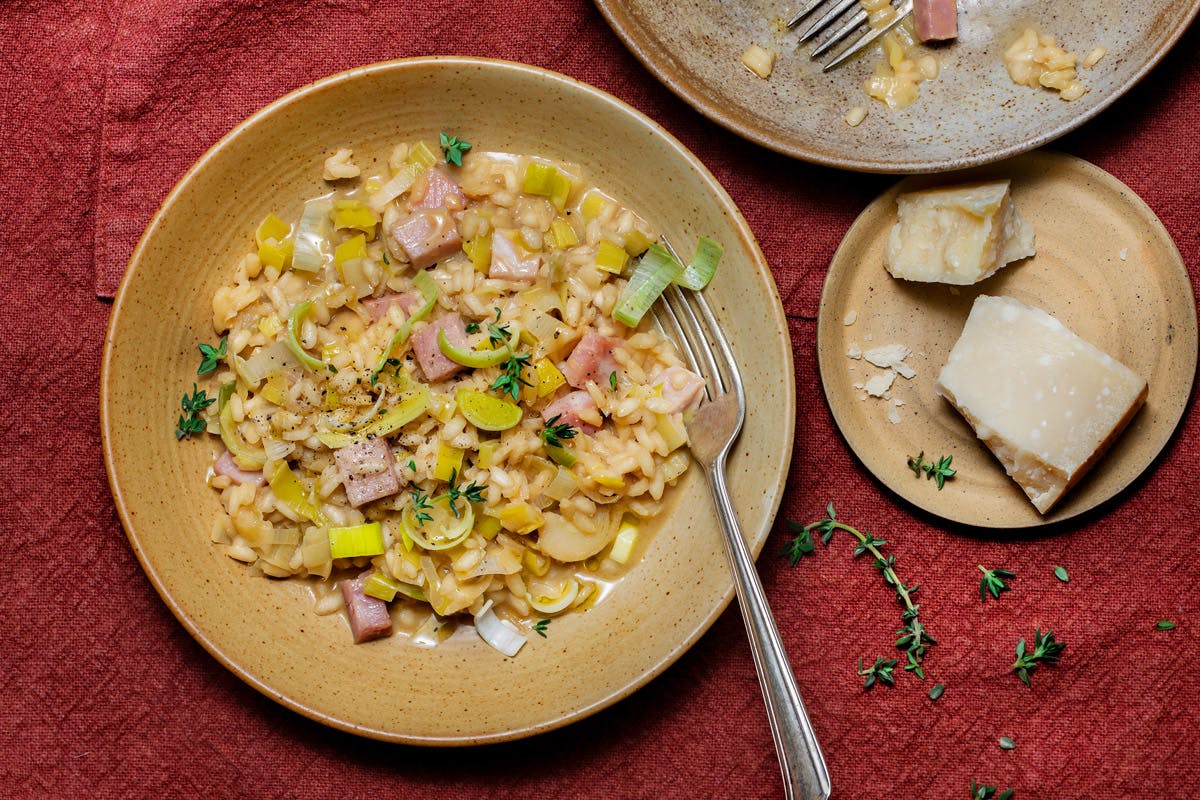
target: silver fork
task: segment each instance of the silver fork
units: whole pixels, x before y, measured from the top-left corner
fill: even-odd
[[[693,367],[705,378],[707,399],[687,427],[692,455],[705,471],[722,526],[723,540],[764,699],[788,800],[826,800],[832,789],[824,758],[800,696],[785,650],[735,513],[726,484],[725,470],[727,457],[745,419],[745,397],[741,378],[728,342],[702,292],[682,291],[672,284],[663,295],[659,321],[673,326],[675,337]]]
[[[850,7],[859,6],[859,0],[811,0],[786,23],[789,29],[795,26],[823,5],[829,4],[828,10],[812,22],[798,38],[801,43],[808,41],[837,21]],[[883,28],[868,30],[822,67],[823,72],[833,69],[864,49],[898,24],[912,12],[913,0],[903,0],[896,9],[897,17]],[[845,20],[844,24],[813,49],[810,55],[814,59],[826,53],[866,23],[869,16],[860,6],[857,11]]]

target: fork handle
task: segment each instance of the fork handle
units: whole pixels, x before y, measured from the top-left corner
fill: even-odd
[[[824,758],[803,704],[772,613],[768,604],[752,558],[744,540],[726,485],[724,458],[717,458],[706,472],[724,534],[723,540],[734,578],[735,588],[748,636],[782,773],[786,799],[791,800],[827,800],[831,791],[831,784]]]

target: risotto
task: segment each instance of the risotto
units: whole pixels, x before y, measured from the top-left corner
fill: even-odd
[[[198,392],[177,436],[209,430],[223,441],[208,478],[223,507],[211,538],[256,575],[309,582],[318,614],[345,611],[354,641],[362,642],[401,630],[417,644],[436,644],[460,623],[470,623],[484,640],[510,657],[560,614],[588,609],[637,558],[641,523],[661,511],[666,492],[689,466],[685,420],[702,400],[704,381],[682,364],[676,349],[641,317],[666,283],[713,270],[720,247],[705,239],[695,262],[686,268],[655,243],[659,234],[632,210],[589,184],[579,168],[534,157],[471,151],[470,144],[442,134],[440,149],[423,142],[396,145],[381,176],[364,174],[348,149],[337,151],[323,163],[330,192],[307,201],[292,223],[270,214],[257,229],[255,243],[211,301],[219,346],[203,345],[204,365],[221,386],[215,401]]]

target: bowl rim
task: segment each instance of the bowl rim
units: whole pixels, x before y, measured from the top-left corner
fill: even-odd
[[[242,133],[259,122],[306,97],[361,78],[395,70],[435,69],[442,65],[503,70],[548,81],[617,108],[663,139],[703,180],[716,198],[751,257],[751,263],[773,298],[766,321],[785,334],[789,329],[775,279],[750,227],[731,196],[697,156],[652,118],[610,93],[565,74],[524,63],[485,57],[437,55],[379,61],[328,75],[297,88],[260,107],[211,145],[182,175],[162,201],[133,250],[114,299],[105,333],[100,375],[99,412],[103,457],[111,495],[123,530],[143,572],[176,620],[218,663],[254,689],[288,709],[335,729],[387,742],[424,746],[470,746],[515,740],[554,730],[585,718],[629,696],[669,668],[708,631],[731,602],[735,592],[731,576],[722,600],[684,637],[627,684],[585,706],[541,722],[490,734],[458,736],[418,736],[368,727],[319,711],[276,689],[233,659],[185,612],[140,546],[134,533],[133,516],[117,473],[110,413],[115,334],[124,314],[129,288],[137,276],[144,251],[187,186]],[[786,491],[795,434],[796,408],[793,353],[790,343],[783,350],[786,373],[783,408],[776,410],[789,434],[781,445],[778,476],[768,494],[770,498],[762,530],[751,532],[751,553],[757,558],[767,541]]]

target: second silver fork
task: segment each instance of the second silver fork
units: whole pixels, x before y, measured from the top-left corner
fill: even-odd
[[[859,0],[810,0],[786,23],[789,29],[794,27],[807,17],[814,17],[809,25],[801,34],[799,39],[801,43],[811,40],[842,17],[851,8],[859,5]],[[913,0],[904,0],[895,8],[896,16],[889,23],[879,28],[869,28],[835,57],[822,67],[822,72],[833,69],[863,50],[898,24],[912,12]],[[868,13],[862,7],[845,19],[844,23],[824,40],[815,46],[810,55],[814,59],[826,53],[868,22]],[[825,10],[820,16],[814,16],[817,10]]]
[[[783,777],[786,797],[790,800],[827,800],[832,787],[824,758],[800,696],[779,632],[747,547],[728,490],[725,473],[727,456],[741,429],[746,411],[742,380],[728,342],[702,292],[684,292],[672,284],[664,294],[659,319],[673,327],[674,337],[693,367],[705,378],[708,398],[687,427],[692,455],[705,471],[721,525],[725,550],[729,561]]]

